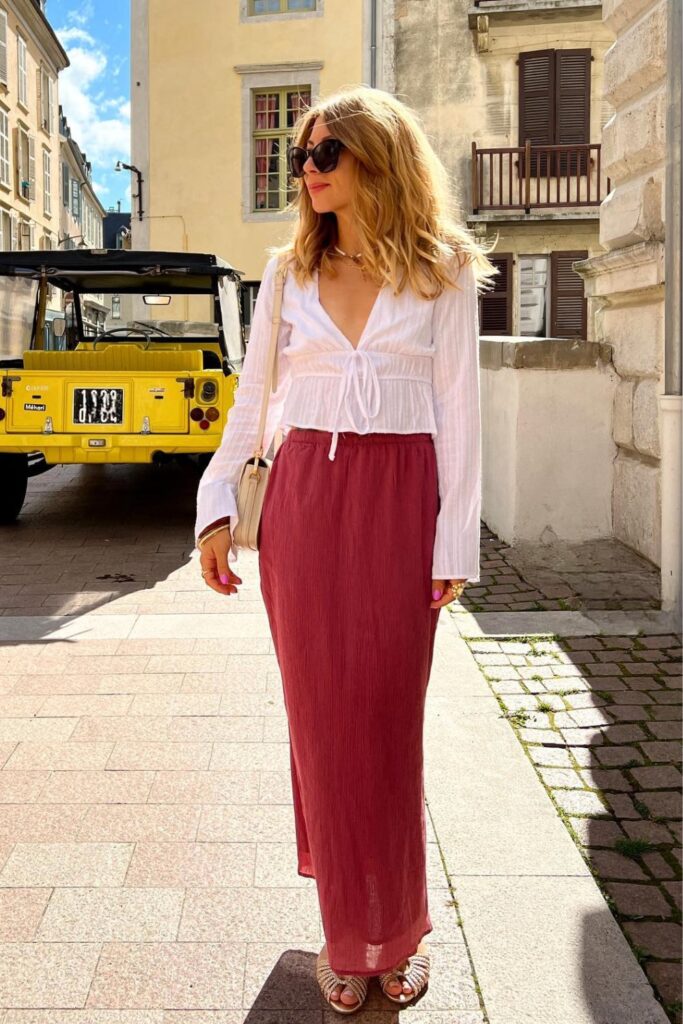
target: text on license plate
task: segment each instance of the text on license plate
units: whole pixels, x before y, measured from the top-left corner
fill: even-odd
[[[73,420],[75,424],[119,424],[123,422],[123,388],[83,387],[76,387],[74,391]]]

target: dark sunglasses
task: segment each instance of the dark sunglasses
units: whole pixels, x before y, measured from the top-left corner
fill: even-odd
[[[310,155],[317,170],[323,173],[327,173],[335,169],[337,165],[341,149],[346,145],[338,139],[333,137],[327,137],[310,150],[294,145],[288,147],[287,156],[289,171],[294,178],[304,177],[304,165]]]

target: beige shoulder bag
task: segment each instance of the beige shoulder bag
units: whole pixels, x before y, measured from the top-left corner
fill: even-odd
[[[284,280],[287,270],[284,256],[278,262],[276,272],[270,345],[266,367],[258,433],[258,445],[253,454],[244,464],[238,483],[237,492],[237,504],[238,518],[233,532],[231,528],[231,547],[236,548],[246,548],[257,551],[258,530],[271,466],[271,462],[264,457],[263,444],[267,413],[269,390],[277,391],[277,347]]]

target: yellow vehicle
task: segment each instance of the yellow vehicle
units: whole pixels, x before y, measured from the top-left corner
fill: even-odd
[[[15,521],[24,503],[28,478],[57,464],[92,463],[152,463],[175,457],[192,457],[203,468],[219,444],[246,349],[239,296],[240,274],[224,260],[209,254],[148,251],[78,249],[0,252],[0,523]],[[165,306],[176,319],[143,318],[89,332],[83,325],[82,295],[111,294],[132,308]],[[62,290],[73,315],[52,320],[50,335],[46,329],[47,290],[49,286]],[[214,318],[210,323],[190,321],[187,312],[196,295],[209,296]]]

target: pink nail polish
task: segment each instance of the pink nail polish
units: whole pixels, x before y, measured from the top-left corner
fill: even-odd
[[[220,574],[219,578],[222,584],[227,585],[229,581],[229,580],[228,576],[224,574]]]
[[[433,589],[432,596],[435,601],[440,599],[442,595],[442,591],[437,589]]]

